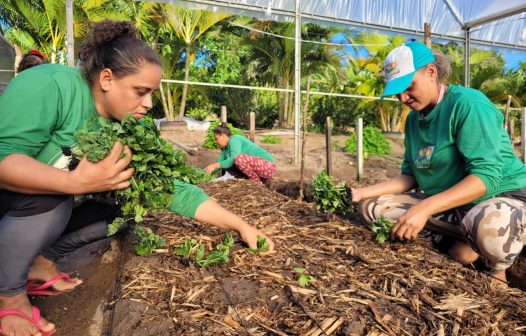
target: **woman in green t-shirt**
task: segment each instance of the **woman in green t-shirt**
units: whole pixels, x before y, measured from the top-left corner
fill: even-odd
[[[120,208],[91,201],[77,207],[73,206],[73,195],[78,195],[127,188],[134,171],[128,167],[132,156],[130,149],[117,142],[108,156],[95,164],[84,158],[73,171],[65,169],[61,148],[75,146],[75,133],[94,116],[118,120],[130,113],[137,118],[142,118],[152,106],[152,94],[158,88],[161,78],[161,63],[155,52],[136,36],[136,30],[131,22],[104,21],[97,24],[80,51],[81,71],[56,64],[41,65],[21,72],[9,85],[0,99],[0,235],[0,334],[27,336],[36,334],[49,335],[55,332],[55,325],[40,317],[38,309],[31,306],[27,295],[45,292],[50,295],[72,290],[83,282],[58,271],[55,261],[66,253],[92,241],[106,237],[107,225],[117,214]],[[227,230],[236,230],[249,247],[256,248],[258,236],[266,237],[262,232],[246,223],[239,217],[223,208],[195,186],[176,181],[176,192],[172,200],[171,210]],[[268,238],[271,250],[274,243]]]
[[[405,123],[405,151],[401,175],[376,185],[353,189],[353,202],[361,201],[361,213],[369,223],[383,216],[394,221],[391,237],[402,240],[414,240],[424,228],[437,232],[447,237],[440,246],[454,259],[464,264],[470,264],[480,257],[485,261],[488,274],[499,280],[506,281],[506,269],[511,266],[526,242],[526,167],[515,154],[509,137],[503,126],[503,114],[478,90],[445,84],[451,70],[448,59],[443,55],[434,53],[422,43],[412,42],[396,48],[385,59],[386,86],[382,96],[396,95],[400,102],[412,109]],[[411,192],[414,188],[422,192]]]
[[[240,174],[246,177],[253,182],[259,185],[263,185],[262,180],[267,180],[273,177],[276,171],[277,165],[273,156],[262,148],[258,146],[248,139],[239,135],[232,135],[230,129],[225,125],[219,125],[214,130],[214,137],[221,149],[221,154],[216,163],[208,165],[205,169],[209,174],[215,170],[221,168],[228,171],[232,171],[234,176]]]

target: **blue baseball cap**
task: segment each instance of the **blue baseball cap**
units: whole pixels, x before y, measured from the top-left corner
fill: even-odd
[[[406,90],[411,83],[414,76],[415,72],[426,65],[435,61],[435,58],[431,50],[423,44],[416,42],[409,42],[394,49],[389,53],[384,62],[384,72],[386,81],[386,85],[381,96],[382,97],[398,94]]]

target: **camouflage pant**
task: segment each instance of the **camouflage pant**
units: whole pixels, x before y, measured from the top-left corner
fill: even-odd
[[[456,238],[461,238],[470,243],[474,250],[483,258],[490,270],[489,274],[495,274],[505,270],[512,265],[515,259],[520,253],[526,241],[526,203],[513,198],[503,197],[496,197],[484,201],[467,210],[454,209],[434,215],[426,224],[425,229],[437,233],[450,235]],[[368,224],[382,216],[395,221],[410,208],[426,197],[421,193],[407,193],[395,195],[386,195],[365,200],[360,203],[360,213]]]

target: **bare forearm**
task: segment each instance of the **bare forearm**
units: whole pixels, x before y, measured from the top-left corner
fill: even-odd
[[[363,188],[355,189],[353,196],[353,201],[358,201],[369,198],[383,195],[392,194],[396,194],[406,192],[416,187],[416,183],[415,179],[411,176],[407,175],[401,175],[391,179],[374,185],[368,186]]]
[[[28,194],[76,194],[75,186],[70,179],[70,173],[44,164],[28,156],[20,154],[13,154],[8,156],[0,162],[0,188],[16,192]]]
[[[486,187],[480,178],[474,175],[469,175],[452,187],[438,194],[432,196],[425,199],[417,205],[426,211],[430,216],[443,211],[467,204],[477,199],[486,193]]]
[[[195,219],[220,228],[227,230],[231,230],[238,231],[244,226],[248,225],[242,218],[236,215],[222,207],[216,202],[212,200],[207,200],[200,205],[197,209],[195,215]]]

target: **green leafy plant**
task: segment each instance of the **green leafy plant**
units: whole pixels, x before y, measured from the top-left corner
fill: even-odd
[[[124,218],[117,218],[109,227],[108,235],[115,234],[127,218],[133,218],[136,223],[140,223],[149,211],[164,210],[170,205],[175,189],[172,181],[177,178],[188,183],[200,183],[213,178],[203,170],[186,164],[186,157],[182,151],[174,150],[173,146],[162,139],[152,119],[148,117],[138,120],[129,114],[119,122],[112,121],[101,117],[91,121],[86,129],[79,130],[76,135],[77,146],[68,153],[72,155],[69,168],[74,169],[79,160],[86,155],[87,159],[92,162],[100,161],[108,155],[117,140],[130,148],[133,154],[130,166],[136,169],[129,188],[113,191],[87,195],[87,197],[115,204],[120,204],[122,212]]]
[[[229,261],[229,257],[230,249],[234,242],[234,240],[231,233],[226,233],[223,239],[223,242],[217,245],[215,250],[211,251],[205,259],[204,254],[204,248],[202,248],[202,255],[200,255],[198,259],[196,255],[196,263],[202,267],[206,267],[214,265],[224,264]]]
[[[262,139],[262,143],[269,144],[280,144],[281,142],[281,138],[277,137],[279,136],[271,135],[264,135]]]
[[[222,123],[219,121],[212,121],[207,131],[205,139],[202,146],[203,148],[212,149],[217,149],[220,147],[219,146],[216,141],[214,135],[214,129]],[[242,130],[238,129],[234,127],[229,123],[227,123],[227,126],[230,130],[232,135],[238,135],[245,136]]]
[[[135,247],[135,251],[138,255],[143,256],[149,255],[153,250],[161,247],[165,245],[165,241],[162,239],[149,228],[144,227],[139,225],[137,225],[134,231],[138,239],[138,243]]]
[[[369,126],[365,126],[363,130],[363,138],[364,154],[369,155],[386,155],[390,153],[391,149],[389,143],[386,139],[382,132],[379,128]],[[356,154],[357,138],[356,132],[353,132],[346,142],[346,151],[352,154]]]
[[[393,221],[388,219],[383,216],[382,216],[374,221],[373,221],[371,229],[375,236],[376,241],[380,244],[384,244],[390,237],[390,236],[394,223]]]
[[[249,252],[256,254],[258,253],[262,253],[268,251],[269,247],[269,245],[266,239],[267,238],[262,237],[258,235],[257,238],[257,248],[248,248]]]
[[[307,274],[305,270],[301,268],[294,268],[294,272],[296,272],[299,276],[298,280],[298,284],[302,287],[306,287],[309,283],[311,283],[315,281],[315,278]]]
[[[348,212],[347,199],[347,192],[345,184],[343,181],[336,185],[334,183],[333,179],[324,171],[320,171],[315,177],[311,183],[315,203],[317,209],[331,214],[334,213],[345,214]]]

